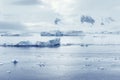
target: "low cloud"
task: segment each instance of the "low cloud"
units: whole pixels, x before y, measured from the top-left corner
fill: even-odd
[[[20,23],[8,22],[7,22],[3,21],[5,22],[0,22],[0,30],[11,30],[22,31],[26,30],[26,26]]]
[[[17,1],[13,2],[13,4],[18,5],[37,5],[41,4],[41,1],[39,0],[15,0]]]

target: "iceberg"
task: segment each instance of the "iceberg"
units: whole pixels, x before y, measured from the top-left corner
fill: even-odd
[[[34,45],[29,41],[21,41],[15,45],[13,46],[18,47],[29,47]]]
[[[47,42],[43,42],[37,41],[36,44],[37,47],[59,47],[60,45],[60,38],[55,38],[57,39],[50,40]]]
[[[65,32],[57,30],[57,31],[44,32],[41,32],[41,36],[81,36],[85,35],[83,31],[69,31]]]
[[[50,47],[55,47],[60,46],[60,38],[56,38],[55,40],[49,40],[48,45]]]
[[[57,39],[53,39],[46,42],[36,41],[35,44],[34,44],[29,41],[21,41],[16,44],[10,44],[4,43],[3,46],[6,47],[59,47],[60,45],[60,38],[55,38]]]
[[[41,32],[41,36],[63,36],[64,35],[63,32],[59,31],[52,31],[50,32]]]
[[[64,36],[85,36],[84,32],[82,31],[69,31],[65,33],[64,32]]]
[[[24,36],[32,36],[32,34],[28,32],[25,33],[21,32],[0,32],[0,36],[4,37],[4,36],[8,37],[9,36],[15,37]]]

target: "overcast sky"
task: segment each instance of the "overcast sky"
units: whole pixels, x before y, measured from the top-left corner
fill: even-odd
[[[63,29],[61,30],[68,29],[80,29],[84,28],[84,26],[83,24],[81,27],[80,20],[80,16],[83,15],[88,15],[93,17],[96,19],[100,19],[104,17],[111,17],[115,19],[115,21],[119,23],[120,17],[119,19],[120,13],[120,0],[0,0],[0,30],[9,30],[28,31],[26,30],[35,31],[47,30],[58,29]],[[59,18],[62,19],[61,24],[57,25],[54,24],[54,22],[55,18]],[[107,27],[106,29],[111,29],[115,28],[117,29],[119,28],[119,24],[111,28]],[[93,27],[97,28],[96,26]],[[85,28],[86,30],[87,28],[87,27]],[[89,27],[88,28],[89,30]]]

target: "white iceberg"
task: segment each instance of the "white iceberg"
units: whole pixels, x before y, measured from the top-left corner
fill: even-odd
[[[41,32],[41,36],[63,36],[64,35],[63,32],[57,30],[57,31],[44,32]]]
[[[44,32],[41,32],[41,36],[84,36],[85,35],[83,31],[67,31],[65,32],[57,30],[57,31]]]
[[[50,40],[47,42],[43,42],[37,41],[36,44],[37,47],[56,47],[60,46],[60,38],[55,38],[57,39]]]
[[[15,45],[13,46],[18,47],[28,47],[34,45],[29,41],[21,41]]]
[[[21,41],[16,44],[8,44],[6,43],[2,45],[5,47],[59,47],[60,45],[60,38],[55,38],[57,39],[50,40],[46,42],[36,41],[35,44],[34,44],[29,41]]]

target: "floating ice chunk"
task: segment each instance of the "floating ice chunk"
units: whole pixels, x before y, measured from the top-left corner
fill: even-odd
[[[115,56],[114,60],[118,60],[117,56],[116,58]]]
[[[104,70],[106,68],[102,67],[98,67],[99,70]]]
[[[3,63],[0,63],[0,65],[3,65]]]
[[[10,71],[5,71],[10,74],[12,72]]]
[[[18,62],[17,60],[13,60],[12,62],[15,66]]]
[[[101,60],[98,60],[98,62],[101,62]]]
[[[80,44],[81,47],[88,47],[88,44]]]
[[[86,57],[85,60],[86,60],[90,59]]]

